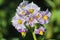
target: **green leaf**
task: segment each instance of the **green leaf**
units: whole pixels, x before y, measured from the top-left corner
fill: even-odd
[[[60,4],[60,0],[54,0],[54,2],[57,6],[58,5]]]
[[[7,24],[6,20],[3,20],[1,21],[2,27],[6,27],[7,25]]]
[[[10,40],[19,40],[19,38],[13,38]]]
[[[0,10],[0,17],[4,19],[6,16],[6,11],[4,10]]]
[[[0,40],[5,40],[7,39],[1,38]]]
[[[45,0],[48,4],[49,5],[53,8],[55,8],[55,3],[53,1],[49,0]]]
[[[55,19],[56,20],[58,25],[60,25],[60,10],[53,10],[52,13],[51,21],[52,23]]]
[[[0,4],[1,6],[4,2],[4,0],[0,0]]]

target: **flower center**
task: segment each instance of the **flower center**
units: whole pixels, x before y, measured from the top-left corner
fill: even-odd
[[[37,16],[36,14],[36,18],[39,18],[40,17],[39,13]]]
[[[47,20],[48,18],[45,14],[43,17],[44,20]]]
[[[23,10],[22,14],[25,15],[25,12]]]
[[[29,18],[29,21],[32,22],[33,20],[33,18]]]
[[[22,20],[20,18],[18,21],[18,24],[22,24]]]
[[[26,6],[22,5],[22,9],[23,8]]]
[[[43,31],[41,29],[39,32],[40,35],[43,35]]]
[[[29,9],[29,11],[32,15],[34,11],[34,9]]]
[[[25,34],[25,32],[21,32],[21,35],[24,36]]]

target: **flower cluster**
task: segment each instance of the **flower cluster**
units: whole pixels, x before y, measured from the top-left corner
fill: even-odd
[[[28,30],[25,26],[25,24],[28,26],[32,27],[33,28],[36,23],[43,24],[41,25],[46,24],[49,22],[49,21],[51,14],[48,10],[48,9],[45,11],[40,11],[40,6],[39,8],[36,4],[32,3],[34,2],[28,3],[28,1],[24,1],[21,3],[20,4],[16,10],[17,11],[16,14],[12,19],[12,23],[14,27],[18,30],[19,33],[20,31],[23,37],[24,35]],[[44,35],[42,34],[45,32],[45,28],[41,27],[39,28],[37,29],[36,27],[34,31],[36,34]],[[26,22],[27,23],[25,23],[25,22]]]

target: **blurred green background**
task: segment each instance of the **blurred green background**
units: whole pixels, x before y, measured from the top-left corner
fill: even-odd
[[[25,38],[22,38],[21,34],[17,32],[17,31],[12,25],[11,21],[13,16],[15,15],[16,9],[18,6],[23,0],[0,0],[0,40],[33,40],[33,38],[30,32],[28,32]],[[48,8],[52,15],[51,14],[50,22],[46,25],[45,25],[47,29],[46,35],[47,33],[46,38],[46,40],[60,40],[60,0],[28,0],[29,2],[33,2],[32,1],[40,7],[41,7],[41,10],[46,10]]]

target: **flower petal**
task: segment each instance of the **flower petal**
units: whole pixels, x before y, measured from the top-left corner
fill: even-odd
[[[23,8],[24,7],[28,4],[28,1],[24,1],[20,3],[19,7]]]
[[[42,19],[40,19],[39,22],[41,24],[45,24],[45,21]]]
[[[39,30],[37,29],[36,28],[34,32],[36,33],[34,34],[39,34]]]
[[[38,29],[41,30],[44,32],[45,32],[45,28],[41,27]]]

